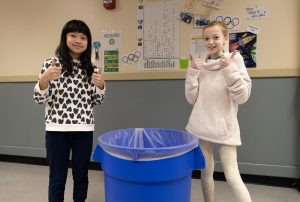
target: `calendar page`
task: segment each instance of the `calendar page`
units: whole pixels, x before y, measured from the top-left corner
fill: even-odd
[[[179,22],[178,18],[179,14],[179,5],[178,0],[168,0],[170,1],[157,2],[153,2],[138,6],[137,27],[138,29],[138,50],[142,56],[137,65],[138,70],[172,70],[179,69]]]

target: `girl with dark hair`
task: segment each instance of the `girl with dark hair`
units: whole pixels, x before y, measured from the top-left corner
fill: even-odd
[[[39,79],[34,89],[34,101],[40,104],[46,103],[45,115],[47,160],[49,164],[49,185],[48,196],[49,202],[60,202],[64,201],[64,193],[67,176],[70,153],[72,152],[72,171],[74,184],[73,193],[73,199],[77,202],[83,202],[87,198],[88,184],[88,170],[93,144],[93,134],[95,121],[93,107],[102,103],[105,95],[105,84],[100,71],[91,63],[92,40],[90,31],[88,27],[83,21],[77,20],[71,20],[65,24],[62,31],[60,42],[55,52],[56,56],[48,59],[44,61],[39,77]]]

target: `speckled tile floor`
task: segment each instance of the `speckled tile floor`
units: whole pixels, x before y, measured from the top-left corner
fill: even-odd
[[[1,162],[0,160],[0,202],[47,202],[48,166],[41,166],[24,164]],[[250,184],[245,184],[248,188],[253,201],[254,202],[300,202],[300,193],[296,189]],[[89,176],[90,182],[87,202],[104,202],[104,173],[101,171],[89,170]],[[235,201],[229,187],[226,182],[220,181],[215,181],[216,202],[233,202]],[[201,190],[201,184],[199,179],[192,179],[191,202],[203,202]],[[65,194],[65,202],[72,202],[72,180],[71,171],[69,173]]]

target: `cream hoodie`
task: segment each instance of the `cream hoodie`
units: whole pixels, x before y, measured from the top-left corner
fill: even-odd
[[[242,57],[238,52],[234,58],[234,62],[225,68],[221,69],[219,65],[220,59],[216,60],[207,60],[202,62],[198,69],[188,68],[185,83],[185,93],[187,101],[194,106],[187,125],[186,130],[200,139],[215,143],[230,145],[241,145],[240,131],[237,117],[238,105],[246,102],[250,96],[252,84]],[[230,53],[226,52],[224,56],[229,57]]]

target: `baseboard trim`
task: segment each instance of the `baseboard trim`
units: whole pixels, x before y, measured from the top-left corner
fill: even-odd
[[[256,175],[245,174],[241,174],[241,176],[244,182],[246,183],[262,185],[272,186],[290,188],[295,188],[299,190],[300,193],[300,177],[299,179],[295,178],[279,177],[268,176]],[[225,177],[223,172],[214,172],[214,179],[217,181],[226,181]],[[201,173],[199,170],[195,170],[194,172],[193,170],[192,177],[194,179],[200,179],[201,177]]]
[[[257,175],[241,174],[241,176],[244,182],[262,185],[273,186],[291,188],[299,189],[298,190],[300,193],[300,179],[294,178],[279,177],[265,176]],[[46,158],[38,157],[30,157],[24,156],[8,155],[0,154],[0,161],[6,162],[19,163],[25,164],[38,165],[47,166],[48,164]],[[218,181],[224,181],[226,180],[223,172],[215,172],[214,175],[214,179]],[[102,170],[101,166],[99,163],[95,162],[91,162],[89,168],[91,170]],[[201,178],[201,174],[200,170],[196,170],[192,172],[192,178],[195,179],[199,179]],[[69,162],[69,167],[71,167],[71,162]]]

